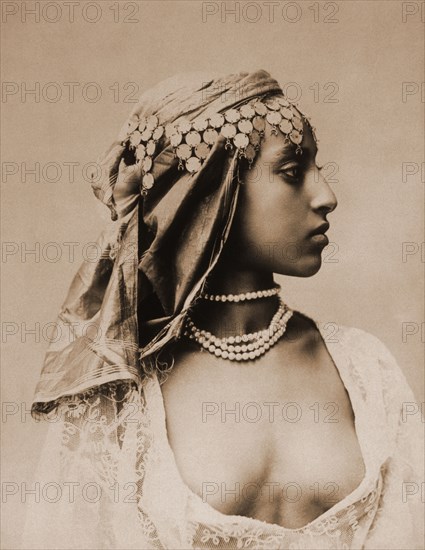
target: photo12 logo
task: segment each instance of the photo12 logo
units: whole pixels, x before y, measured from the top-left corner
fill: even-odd
[[[137,103],[139,94],[139,85],[134,82],[115,82],[111,84],[92,81],[88,82],[69,81],[65,82],[53,81],[46,82],[32,81],[23,81],[19,82],[6,80],[3,80],[2,85],[1,99],[2,103],[14,104],[19,103],[68,103],[73,104],[79,102],[83,102],[92,104],[101,101],[109,101],[115,103]]]
[[[3,25],[14,21],[18,21],[25,24],[38,23],[45,23],[52,24],[61,22],[72,23],[84,22],[88,24],[93,24],[101,22],[126,23],[139,23],[139,2],[129,2],[117,1],[113,2],[57,1],[1,1],[1,15]]]
[[[297,23],[304,19],[310,22],[334,24],[339,23],[339,14],[341,2],[294,2],[270,1],[258,2],[252,1],[230,2],[219,2],[209,1],[201,3],[201,17],[203,23],[215,22],[228,23],[234,23],[238,24],[242,22],[253,24],[261,21],[273,24],[279,22],[286,24],[292,24]]]

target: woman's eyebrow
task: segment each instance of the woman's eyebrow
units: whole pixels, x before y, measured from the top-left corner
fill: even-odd
[[[296,160],[303,164],[308,164],[315,156],[316,152],[313,153],[310,148],[301,147],[303,153],[296,153],[296,148],[294,144],[289,143],[284,146],[276,150],[271,156],[271,163],[279,164],[279,163],[291,160]]]
[[[273,152],[271,156],[271,162],[277,164],[280,162],[287,161],[291,159],[295,158],[296,153],[295,146],[289,143],[281,147]]]

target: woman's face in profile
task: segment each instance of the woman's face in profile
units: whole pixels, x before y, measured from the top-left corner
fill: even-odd
[[[326,230],[326,215],[336,208],[337,202],[335,195],[321,174],[315,163],[317,148],[310,128],[305,124],[302,145],[303,153],[297,155],[294,144],[285,142],[284,136],[279,132],[277,136],[271,133],[271,127],[267,124],[264,138],[256,159],[250,170],[245,170],[237,209],[229,238],[225,248],[232,258],[239,263],[242,268],[271,271],[279,274],[306,277],[316,274],[321,265],[321,252],[328,242],[327,237],[322,235]],[[315,231],[322,234],[312,236]]]

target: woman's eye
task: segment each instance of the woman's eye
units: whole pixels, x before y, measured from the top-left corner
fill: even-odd
[[[291,180],[298,180],[300,179],[302,174],[302,170],[300,166],[298,165],[292,164],[290,165],[284,166],[280,171],[280,173],[284,175],[286,177]]]

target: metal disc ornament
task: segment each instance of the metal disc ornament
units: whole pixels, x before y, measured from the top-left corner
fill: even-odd
[[[273,99],[270,99],[266,101],[266,106],[270,109],[274,111],[275,111],[279,110],[281,106],[280,105],[277,100]]]
[[[152,136],[155,141],[158,141],[162,136],[164,132],[164,127],[162,126],[158,126],[153,132]]]
[[[158,126],[159,120],[158,122],[158,117],[154,115],[152,115],[147,118],[146,128],[152,131]]]
[[[170,139],[172,135],[173,135],[179,132],[178,131],[175,125],[171,123],[168,123],[165,127],[165,134],[168,139]]]
[[[182,139],[182,134],[178,132],[170,136],[170,142],[173,147],[177,147],[181,143]]]
[[[152,131],[146,128],[142,133],[141,136],[142,136],[142,140],[147,142],[147,141],[151,139],[152,135]]]
[[[150,156],[151,156],[155,153],[156,147],[156,145],[154,141],[153,140],[149,140],[146,146],[146,154]]]
[[[235,123],[239,121],[240,119],[240,113],[235,109],[229,109],[225,114],[224,116],[226,121],[230,123]]]
[[[191,156],[186,162],[185,164],[187,172],[193,173],[197,172],[201,167],[202,165],[200,159],[196,157]]]
[[[247,144],[249,145],[245,148],[244,153],[245,158],[251,163],[252,163],[255,158],[256,154],[256,152],[255,147],[251,144]]]
[[[147,122],[145,117],[142,117],[139,121],[138,129],[141,133],[142,132],[146,129],[146,126]]]
[[[209,120],[210,120],[210,125],[214,128],[219,128],[224,124],[225,120],[222,114],[218,113],[217,113],[213,115],[212,115]]]
[[[265,116],[266,115],[268,111],[266,106],[262,103],[260,102],[256,102],[253,107],[256,113],[261,116]]]
[[[252,105],[243,105],[240,109],[240,113],[243,118],[250,119],[254,117],[255,115],[255,111]]]
[[[209,154],[210,150],[210,149],[207,143],[203,142],[202,142],[195,147],[195,153],[198,158],[203,159],[207,158]]]
[[[282,97],[277,98],[277,100],[282,107],[289,107],[289,102],[286,98]]]
[[[249,143],[249,139],[247,135],[242,133],[238,133],[233,139],[233,142],[236,148],[241,149],[245,148]]]
[[[297,130],[292,130],[289,135],[290,140],[295,144],[299,145],[301,143],[302,139],[302,134]]]
[[[148,173],[143,176],[142,183],[143,187],[147,189],[151,189],[153,187],[154,181],[153,175],[150,173]]]
[[[176,150],[176,154],[179,159],[185,160],[191,157],[192,152],[192,148],[188,145],[186,144],[182,144],[178,146]]]
[[[136,154],[135,152],[136,158],[138,161],[143,160],[146,154],[146,149],[144,145],[143,144],[139,144],[136,148]]]
[[[246,119],[243,119],[238,122],[238,127],[239,131],[243,133],[248,134],[253,130],[253,126],[251,121]]]
[[[289,134],[292,130],[293,129],[292,125],[290,121],[286,119],[282,119],[282,120],[279,124],[279,128],[283,134]]]
[[[191,129],[191,122],[187,120],[183,120],[179,122],[178,127],[179,132],[183,133],[184,134],[188,133]]]
[[[258,116],[254,118],[252,122],[254,128],[259,132],[264,132],[265,128],[265,122],[264,118]]]
[[[277,111],[272,111],[274,112],[270,112],[266,115],[266,119],[268,123],[272,125],[275,125],[279,124],[282,119],[282,115]]]
[[[286,107],[282,107],[280,111],[283,117],[289,120],[293,118],[293,113],[290,109]]]
[[[301,131],[303,128],[303,123],[301,119],[299,117],[295,116],[294,116],[291,121],[293,126],[296,130]]]
[[[138,130],[134,131],[130,137],[130,145],[134,146],[133,147],[137,146],[140,142],[142,138],[142,135]]]
[[[208,126],[208,120],[204,119],[200,119],[193,122],[193,127],[196,131],[201,132],[205,130]]]
[[[217,141],[218,137],[218,133],[216,130],[209,128],[203,133],[203,141],[209,145],[212,145]]]
[[[142,168],[145,174],[151,170],[152,166],[152,161],[151,157],[145,157],[142,163]]]
[[[236,127],[231,124],[225,124],[221,129],[221,133],[224,137],[228,139],[233,138],[236,134]]]
[[[260,133],[256,130],[253,130],[249,136],[249,140],[250,142],[253,146],[257,146],[259,145],[261,141],[261,137]]]
[[[197,145],[201,142],[201,138],[200,134],[196,131],[190,131],[190,132],[186,134],[185,139],[186,143],[192,147],[193,147]]]

